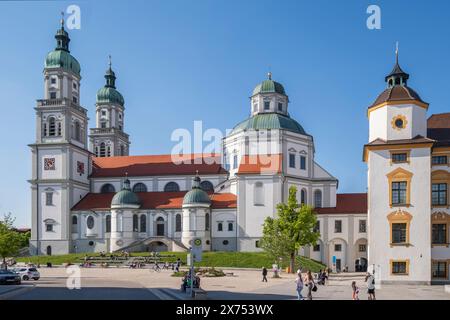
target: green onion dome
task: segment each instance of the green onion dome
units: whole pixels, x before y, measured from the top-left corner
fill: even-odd
[[[130,184],[130,180],[126,179],[123,186],[122,190],[116,193],[113,198],[111,202],[111,208],[130,208],[128,207],[136,208],[140,207],[140,202],[139,198],[137,194],[131,191]]]
[[[307,134],[301,125],[295,120],[286,115],[278,113],[261,113],[253,116],[245,120],[234,127],[231,134],[246,130],[261,130],[274,129],[285,130],[304,135],[308,135]]]
[[[57,32],[55,36],[57,43],[55,50],[51,51],[47,56],[45,62],[45,69],[56,68],[62,68],[67,71],[71,72],[80,77],[80,72],[81,70],[79,62],[70,54],[69,47],[70,38],[64,28],[64,21],[62,18],[61,23],[61,28]]]
[[[211,201],[208,195],[205,191],[201,189],[200,185],[201,179],[197,176],[196,176],[193,183],[192,190],[191,190],[185,194],[183,201],[183,206],[186,205],[196,205],[194,204],[210,205]]]
[[[124,105],[124,99],[121,93],[116,90],[115,83],[116,77],[114,72],[111,68],[111,61],[109,67],[105,74],[106,83],[104,87],[97,91],[97,96],[97,100],[96,98],[97,103],[113,103],[118,104],[122,106]]]
[[[272,80],[272,76],[270,72],[268,75],[268,79],[265,80],[256,86],[253,91],[252,96],[256,95],[257,94],[272,93],[276,93],[284,95],[286,95],[283,85],[277,82]]]

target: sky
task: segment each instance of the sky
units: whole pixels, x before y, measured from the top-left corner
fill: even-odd
[[[81,64],[81,103],[88,111],[90,126],[94,125],[96,91],[104,85],[104,76],[110,53],[117,78],[116,85],[125,98],[125,131],[130,134],[132,155],[169,153],[175,144],[170,138],[174,129],[183,128],[193,131],[194,121],[202,120],[204,129],[216,128],[224,132],[249,116],[250,110],[249,97],[254,87],[271,71],[274,80],[283,84],[290,100],[289,113],[314,137],[316,161],[340,181],[338,192],[366,192],[366,166],[362,159],[362,149],[368,138],[367,108],[385,88],[384,78],[391,70],[395,61],[395,43],[399,40],[399,58],[401,67],[410,74],[409,84],[430,104],[429,115],[449,111],[447,95],[450,91],[450,49],[448,17],[450,10],[450,1],[385,1],[343,0],[339,1],[259,0],[220,0],[98,1],[0,1],[0,91],[2,122],[0,133],[2,143],[0,197],[0,214],[12,212],[18,227],[31,226],[31,192],[28,180],[31,176],[31,152],[27,145],[35,141],[35,100],[43,98],[43,67],[46,54],[55,48],[54,34],[59,26],[60,13],[73,3],[81,8],[81,29],[69,30],[71,52]],[[368,5],[377,4],[381,10],[381,29],[369,30],[366,25]]]

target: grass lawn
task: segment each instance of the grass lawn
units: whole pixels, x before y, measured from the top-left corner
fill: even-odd
[[[270,269],[274,261],[264,253],[258,252],[204,252],[202,255],[202,261],[195,264],[196,266],[209,267],[227,267],[250,268],[261,268],[264,266]],[[19,262],[32,263],[44,265],[49,261],[54,265],[60,265],[64,263],[81,263],[86,254],[81,252],[78,254],[59,255],[49,256],[43,256],[21,257],[15,260]],[[301,266],[303,270],[309,269],[315,272],[324,268],[323,264],[304,257],[297,257],[296,262],[296,267]],[[187,254],[182,252],[163,252],[159,255],[170,255],[175,257],[167,258],[161,258],[161,262],[173,262],[179,257],[186,264]],[[131,257],[136,256],[149,256],[150,252],[144,252],[140,253],[130,253]],[[282,261],[282,267],[286,268],[290,262],[286,259]],[[88,256],[92,257],[99,256],[99,253],[89,253]]]

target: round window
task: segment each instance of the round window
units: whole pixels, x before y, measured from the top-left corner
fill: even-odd
[[[94,244],[94,242],[93,241],[89,241],[89,246],[93,246]]]
[[[401,119],[396,119],[395,122],[395,126],[398,128],[403,128],[404,124],[404,121]]]
[[[223,245],[228,245],[229,243],[229,241],[228,240],[224,240],[223,243]]]
[[[93,229],[94,225],[94,218],[91,216],[90,215],[87,219],[87,228],[89,229]]]

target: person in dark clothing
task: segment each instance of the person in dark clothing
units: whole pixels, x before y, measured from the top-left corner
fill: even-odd
[[[267,276],[268,272],[266,268],[264,266],[262,269],[262,275],[263,277],[262,282],[267,282]]]

